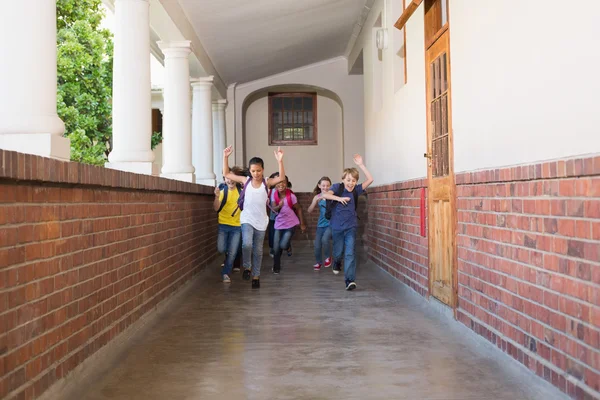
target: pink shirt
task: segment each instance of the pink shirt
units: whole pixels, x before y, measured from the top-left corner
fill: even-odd
[[[293,209],[289,207],[288,201],[284,196],[283,201],[283,206],[279,212],[275,220],[275,229],[289,229],[300,224],[300,222],[296,214]],[[297,202],[297,197],[292,192],[291,197],[291,202],[294,206]],[[276,196],[273,194],[273,198]]]

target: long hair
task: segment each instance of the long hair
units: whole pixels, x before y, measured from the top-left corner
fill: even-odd
[[[319,184],[324,180],[328,181],[330,184],[331,185],[332,183],[330,178],[326,176],[323,176],[318,180],[317,184],[312,192],[314,197],[316,195],[320,193],[321,193],[321,188],[320,190]]]

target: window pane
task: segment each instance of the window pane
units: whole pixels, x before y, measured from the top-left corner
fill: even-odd
[[[277,110],[281,110],[282,106],[282,98],[277,97],[273,97],[272,100],[272,107],[274,111]]]
[[[442,15],[441,18],[441,22],[442,26],[444,26],[448,20],[447,7],[447,1],[445,0],[441,0],[441,11]]]
[[[309,125],[313,125],[313,112],[311,111],[305,111],[305,124]]]
[[[303,98],[301,97],[297,97],[293,99],[293,104],[294,110],[302,110],[303,104]]]
[[[283,98],[284,109],[287,111],[292,111],[292,105],[293,99],[290,97],[287,97]]]
[[[314,138],[314,127],[312,126],[308,126],[307,129],[307,139],[313,140]]]
[[[313,108],[313,98],[311,97],[304,97],[303,100],[303,106],[304,110],[312,110]]]

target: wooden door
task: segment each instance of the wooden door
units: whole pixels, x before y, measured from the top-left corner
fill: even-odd
[[[427,85],[427,111],[428,127],[427,131],[428,183],[429,255],[429,287],[431,295],[450,306],[455,308],[456,268],[455,246],[456,228],[456,204],[453,162],[453,153],[450,70],[449,43],[447,24],[443,32],[438,33],[426,51]]]

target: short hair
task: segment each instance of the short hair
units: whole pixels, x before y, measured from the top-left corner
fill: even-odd
[[[342,179],[346,179],[345,178],[349,173],[357,182],[359,179],[359,173],[357,169],[355,168],[345,168],[342,175]]]
[[[237,166],[235,166],[230,169],[231,170],[229,171],[238,176],[247,176],[247,172],[244,168]]]

